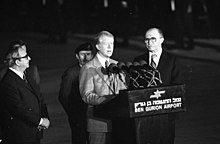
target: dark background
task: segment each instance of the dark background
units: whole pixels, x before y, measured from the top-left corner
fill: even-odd
[[[219,85],[220,77],[220,69],[219,65],[220,61],[220,41],[218,40],[220,36],[219,20],[219,0],[192,0],[192,11],[190,20],[186,26],[181,21],[185,19],[178,14],[186,11],[185,7],[177,8],[178,12],[171,11],[170,0],[128,0],[128,8],[122,9],[120,0],[109,0],[109,7],[104,9],[103,0],[64,0],[62,4],[56,3],[56,0],[46,0],[46,4],[43,4],[43,0],[1,0],[0,5],[0,45],[0,57],[1,63],[10,41],[16,39],[21,39],[27,42],[28,52],[32,59],[30,63],[38,66],[41,78],[41,89],[46,99],[51,120],[51,126],[44,134],[43,144],[70,144],[70,131],[66,115],[57,99],[61,78],[63,71],[75,61],[73,52],[76,47],[83,42],[93,41],[94,34],[102,30],[108,30],[116,36],[115,48],[113,57],[120,61],[130,61],[136,56],[143,53],[145,49],[143,38],[146,29],[153,26],[161,27],[165,33],[165,45],[168,47],[176,41],[176,37],[183,33],[185,39],[188,37],[187,31],[193,32],[193,37],[195,41],[195,46],[193,50],[186,50],[178,47],[169,51],[181,57],[181,63],[184,67],[183,72],[185,77],[186,89],[187,111],[180,114],[180,118],[177,122],[176,131],[176,144],[220,144],[220,127],[219,123],[220,119],[219,109],[220,97]],[[123,39],[129,39],[129,45],[120,45]],[[184,6],[188,0],[178,0],[182,2],[179,6]],[[187,29],[190,24],[191,30]]]
[[[154,26],[161,27],[169,37],[175,36],[175,30],[179,30],[176,23],[177,19],[185,19],[181,16],[176,16],[176,13],[184,13],[187,9],[186,5],[190,3],[192,7],[191,18],[190,22],[193,27],[195,37],[218,38],[220,37],[219,18],[219,11],[220,2],[217,0],[176,0],[175,10],[171,11],[171,0],[123,0],[128,3],[123,9],[122,0],[108,0],[108,7],[104,7],[103,0],[15,0],[1,0],[0,9],[0,15],[1,19],[0,28],[0,32],[21,32],[58,33],[62,31],[66,36],[70,33],[93,33],[103,29],[107,29],[120,36],[125,33],[129,36],[143,34],[147,28]],[[182,23],[182,27],[184,27],[185,23]]]

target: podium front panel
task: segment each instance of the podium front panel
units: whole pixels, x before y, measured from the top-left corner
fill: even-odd
[[[129,118],[136,117],[146,116],[153,115],[169,113],[186,111],[185,102],[185,85],[177,85],[175,86],[160,87],[154,88],[149,88],[141,90],[125,91],[121,91],[120,95],[125,97],[127,96],[129,104]]]
[[[186,111],[185,102],[185,85],[175,85],[173,86],[158,87],[142,89],[134,90],[124,90],[120,91],[120,94],[107,103],[99,106],[95,107],[95,111],[94,111],[96,115],[104,117],[124,117],[131,118],[161,114]]]

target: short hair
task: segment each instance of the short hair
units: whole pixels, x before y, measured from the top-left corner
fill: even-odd
[[[106,36],[114,38],[113,34],[109,33],[111,32],[106,31],[103,31],[99,32],[97,35],[96,33],[95,40],[96,44],[100,43],[100,38],[104,36]]]
[[[75,50],[75,54],[79,54],[80,51],[92,51],[93,49],[93,48],[92,44],[87,42],[87,43],[80,44]]]
[[[153,28],[149,28],[145,33],[147,33],[149,31],[154,29],[157,30],[161,37],[164,37],[164,34],[161,28],[155,27],[151,27]]]
[[[14,40],[10,42],[9,48],[15,47],[18,46],[19,47],[26,46],[26,43],[24,41],[20,40]]]
[[[5,54],[4,62],[6,64],[4,65],[11,66],[15,63],[15,60],[20,57],[18,50],[21,48],[22,48],[22,46],[26,45],[25,42],[24,42],[21,40],[14,40],[16,41],[11,41],[9,45],[9,49],[8,50]]]
[[[158,33],[162,36],[160,37],[164,37],[164,34],[162,30],[158,28]]]

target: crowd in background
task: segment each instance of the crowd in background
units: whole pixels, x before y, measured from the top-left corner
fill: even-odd
[[[176,35],[175,31],[178,32],[184,30],[190,31],[193,37],[198,37],[213,38],[220,37],[220,31],[218,18],[220,2],[217,0],[207,1],[209,0],[116,0],[58,0],[15,0],[17,1],[9,0],[1,0],[0,9],[1,22],[0,27],[0,31],[25,31],[46,33],[52,36],[57,35],[59,40],[65,42],[66,35],[69,33],[93,33],[99,30],[106,29],[113,32],[117,36],[122,36],[125,40],[125,44],[128,36],[143,34],[146,29],[155,25],[161,27],[170,38]],[[191,14],[190,18],[183,13]],[[184,19],[188,20],[188,22],[184,22]],[[189,25],[191,26],[184,26]]]

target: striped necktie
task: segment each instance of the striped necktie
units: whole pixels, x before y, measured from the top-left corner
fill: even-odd
[[[28,82],[24,73],[23,78],[24,82],[27,83],[28,83]]]
[[[157,65],[156,64],[155,59],[157,56],[158,55],[155,54],[151,55],[151,64],[149,64],[153,67],[152,68],[156,69]]]

